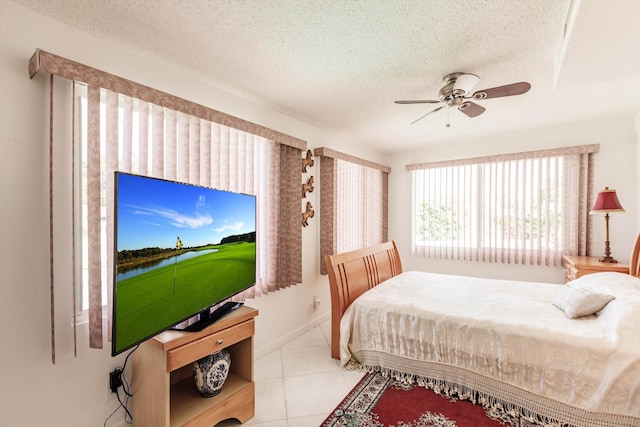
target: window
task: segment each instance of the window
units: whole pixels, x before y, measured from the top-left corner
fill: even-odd
[[[406,166],[412,173],[413,254],[428,258],[435,258],[540,265],[559,265],[562,254],[586,254],[588,217],[592,184],[591,171],[592,153],[597,152],[597,145],[561,149]]]
[[[257,240],[259,247],[257,265],[257,285],[236,298],[249,298],[300,282],[301,278],[281,267],[279,250],[267,250],[278,246],[278,239],[288,239],[300,229],[284,223],[282,218],[293,218],[291,206],[297,212],[299,204],[299,192],[284,191],[286,187],[297,189],[301,176],[289,178],[281,171],[294,170],[299,172],[300,150],[288,148],[262,137],[180,112],[103,89],[76,83],[80,107],[78,112],[80,153],[80,211],[81,225],[79,234],[81,251],[80,268],[81,272],[80,309],[89,309],[89,318],[102,316],[101,304],[107,303],[110,316],[113,273],[113,219],[109,213],[113,211],[113,171],[118,170],[250,194],[258,196]],[[300,261],[301,253],[290,255]],[[285,227],[290,233],[278,232]]]
[[[321,178],[320,183],[321,273],[326,275],[325,255],[345,252],[381,243],[387,241],[388,215],[388,176],[390,168],[370,162],[323,147],[314,150],[315,156],[321,156],[320,171]]]

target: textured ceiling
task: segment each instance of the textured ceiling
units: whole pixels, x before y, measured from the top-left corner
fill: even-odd
[[[81,30],[112,41],[141,54],[182,65],[214,85],[312,125],[376,149],[391,152],[481,134],[488,134],[625,112],[640,112],[640,0],[573,0],[577,13],[570,37],[565,40],[565,29],[572,3],[568,0],[227,0],[14,0],[15,2]],[[394,99],[436,99],[443,75],[457,71],[472,72],[481,78],[476,90],[528,80],[533,88],[525,95],[481,101],[487,112],[473,119],[454,109],[444,109],[410,125],[416,119],[437,106],[427,104],[395,105]]]

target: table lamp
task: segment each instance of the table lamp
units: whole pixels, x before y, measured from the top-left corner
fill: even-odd
[[[590,213],[603,212],[605,213],[605,225],[606,229],[605,252],[604,257],[599,259],[600,262],[613,263],[618,262],[611,255],[609,237],[609,212],[624,212],[624,211],[616,195],[616,190],[606,187],[599,192],[594,205]]]

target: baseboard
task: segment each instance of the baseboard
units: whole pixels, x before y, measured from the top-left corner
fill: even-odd
[[[329,312],[319,316],[311,321],[280,337],[280,338],[271,342],[267,345],[254,349],[254,358],[257,359],[273,351],[292,340],[300,336],[326,321],[330,319],[331,312]]]

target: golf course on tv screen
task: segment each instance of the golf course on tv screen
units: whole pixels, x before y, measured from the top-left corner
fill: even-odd
[[[255,284],[256,270],[255,196],[121,173],[116,173],[116,271],[114,283],[112,354],[117,354],[213,305],[218,303]]]

